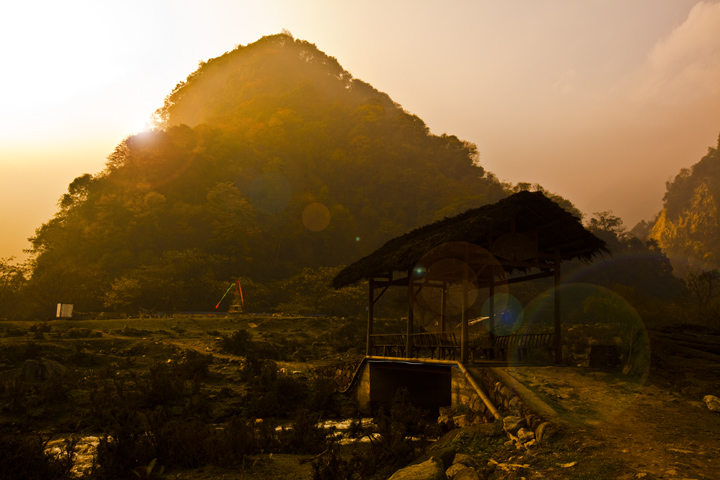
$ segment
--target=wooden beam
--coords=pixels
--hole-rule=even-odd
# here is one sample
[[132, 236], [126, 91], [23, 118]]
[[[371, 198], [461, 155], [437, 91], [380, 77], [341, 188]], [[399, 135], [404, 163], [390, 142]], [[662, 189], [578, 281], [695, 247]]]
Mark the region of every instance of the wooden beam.
[[[413, 309], [414, 301], [414, 289], [412, 283], [408, 281], [408, 301], [407, 330], [406, 353], [406, 357], [410, 358], [412, 355], [412, 351], [413, 347], [412, 338], [414, 318], [414, 313]], [[408, 279], [410, 279], [412, 275], [412, 269], [408, 269]]]
[[561, 260], [559, 250], [556, 250], [556, 257], [554, 275], [554, 321], [555, 363], [559, 365], [562, 364], [562, 344], [561, 313], [561, 296], [560, 292], [561, 274]]
[[513, 284], [536, 279], [554, 277], [555, 273], [553, 269], [553, 271], [543, 272], [535, 274], [522, 276], [523, 277], [516, 277], [508, 279], [501, 283], [495, 283], [495, 285], [506, 284]]
[[[468, 308], [469, 310], [468, 300], [469, 266], [466, 260], [463, 268], [462, 289], [461, 327], [461, 362], [467, 363], [469, 356], [469, 340], [468, 317]], [[465, 257], [467, 261], [469, 254], [469, 245], [466, 245], [465, 252]]]
[[376, 300], [374, 296], [374, 289], [373, 278], [369, 279], [368, 310], [367, 338], [366, 341], [366, 355], [368, 356], [372, 354], [372, 344], [373, 326], [374, 308], [374, 304]]
[[440, 316], [441, 314], [440, 323], [441, 332], [446, 332], [446, 323], [445, 325], [446, 317], [446, 313], [447, 291], [447, 282], [443, 282], [443, 287], [441, 297]]

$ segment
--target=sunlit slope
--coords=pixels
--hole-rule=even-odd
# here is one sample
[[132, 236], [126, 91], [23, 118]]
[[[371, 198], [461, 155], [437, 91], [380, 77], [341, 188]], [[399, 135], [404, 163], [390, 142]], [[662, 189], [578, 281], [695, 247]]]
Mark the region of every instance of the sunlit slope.
[[655, 239], [671, 260], [677, 273], [682, 275], [688, 268], [708, 270], [720, 268], [720, 140], [717, 147], [709, 149], [708, 154], [689, 169], [683, 169], [672, 181], [667, 183], [667, 191], [664, 197], [664, 206], [655, 223], [650, 236]]
[[[449, 135], [432, 135], [421, 119], [406, 112], [387, 95], [356, 79], [313, 45], [282, 34], [270, 36], [204, 63], [169, 95], [159, 112], [160, 128], [124, 139], [109, 157], [105, 171], [78, 176], [60, 201], [58, 211], [31, 239], [35, 262], [32, 283], [47, 304], [61, 302], [90, 303], [97, 309], [114, 289], [133, 290], [131, 279], [157, 278], [167, 283], [164, 289], [187, 289], [188, 302], [172, 308], [196, 308], [193, 303], [208, 305], [219, 282], [241, 275], [264, 281], [292, 276], [305, 267], [329, 266], [354, 261], [390, 238], [424, 224], [496, 200], [507, 194], [503, 186], [482, 168], [476, 146]], [[196, 286], [201, 278], [207, 290]]]

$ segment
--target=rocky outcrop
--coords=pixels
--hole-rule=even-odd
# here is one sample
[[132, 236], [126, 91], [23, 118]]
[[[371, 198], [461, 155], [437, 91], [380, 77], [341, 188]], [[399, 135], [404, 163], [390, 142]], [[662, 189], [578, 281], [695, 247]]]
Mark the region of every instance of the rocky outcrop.
[[389, 480], [446, 480], [445, 470], [442, 460], [437, 457], [432, 457], [425, 462], [419, 464], [411, 465], [397, 471], [391, 476]]
[[720, 413], [720, 398], [717, 397], [713, 395], [706, 395], [703, 399], [709, 410]]
[[57, 377], [63, 376], [67, 371], [66, 367], [55, 361], [49, 359], [39, 358], [35, 360], [26, 360], [21, 370], [20, 377], [23, 381], [30, 382], [42, 382], [50, 380]]

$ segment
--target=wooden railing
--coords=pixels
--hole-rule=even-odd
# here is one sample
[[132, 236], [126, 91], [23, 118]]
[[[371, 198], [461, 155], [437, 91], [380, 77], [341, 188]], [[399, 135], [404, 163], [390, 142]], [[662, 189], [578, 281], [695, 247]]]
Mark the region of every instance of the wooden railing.
[[503, 336], [489, 336], [481, 340], [471, 347], [474, 360], [477, 351], [482, 352], [482, 356], [486, 359], [490, 360], [498, 358], [507, 361], [511, 360], [523, 361], [527, 361], [527, 353], [529, 349], [543, 349], [547, 351], [548, 355], [552, 358], [554, 357], [554, 335], [551, 333], [540, 333], [536, 334], [515, 334]]
[[[430, 358], [434, 358], [451, 359], [455, 359], [456, 353], [460, 346], [454, 333], [444, 332], [435, 332], [429, 333], [423, 333], [411, 334], [410, 339], [411, 357], [416, 358], [424, 357], [429, 354]], [[406, 356], [408, 343], [406, 334], [375, 334], [371, 336], [372, 347], [371, 351], [373, 355], [404, 357]]]
[[[539, 333], [537, 334], [515, 334], [503, 336], [489, 336], [469, 342], [469, 349], [472, 354], [473, 361], [480, 359], [499, 361], [528, 361], [527, 353], [529, 349], [539, 349], [546, 350], [551, 360], [554, 356], [554, 335], [550, 333]], [[410, 335], [410, 358], [427, 358], [450, 359], [454, 360], [461, 344], [455, 333], [447, 332], [427, 332]], [[371, 338], [371, 347], [370, 351], [372, 355], [391, 357], [407, 357], [408, 342], [406, 334], [373, 334]]]

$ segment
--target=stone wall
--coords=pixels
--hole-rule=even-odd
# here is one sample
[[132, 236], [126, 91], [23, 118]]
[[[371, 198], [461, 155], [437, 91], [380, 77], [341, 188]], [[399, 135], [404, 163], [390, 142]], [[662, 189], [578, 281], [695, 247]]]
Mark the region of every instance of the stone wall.
[[[547, 435], [550, 431], [555, 429], [556, 425], [547, 418], [543, 417], [526, 403], [516, 389], [504, 382], [489, 368], [472, 369], [471, 373], [480, 387], [503, 417], [516, 417], [520, 428], [532, 431], [539, 443], [542, 437]], [[494, 421], [491, 415], [490, 421]]]
[[452, 389], [451, 394], [452, 402], [451, 406], [457, 411], [467, 407], [475, 418], [481, 418], [484, 422], [489, 423], [495, 421], [494, 417], [460, 369], [456, 367], [452, 367]]

